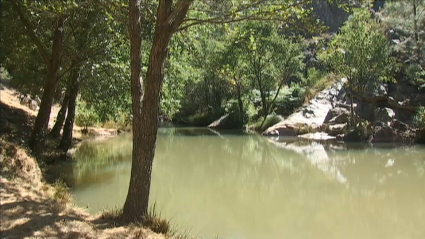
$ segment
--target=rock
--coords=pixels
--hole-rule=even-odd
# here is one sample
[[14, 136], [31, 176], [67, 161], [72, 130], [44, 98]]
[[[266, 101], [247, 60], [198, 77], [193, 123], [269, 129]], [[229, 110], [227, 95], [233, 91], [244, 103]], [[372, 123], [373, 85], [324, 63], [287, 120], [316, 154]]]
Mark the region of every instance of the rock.
[[362, 119], [368, 120], [369, 121], [373, 121], [374, 116], [375, 112], [375, 106], [372, 104], [366, 102], [362, 102], [355, 110], [356, 110], [356, 114]]
[[[335, 83], [329, 88], [322, 91], [314, 98], [305, 105], [285, 119], [269, 128], [262, 134], [267, 136], [276, 135], [277, 133], [281, 136], [294, 136], [300, 134], [307, 133], [316, 132], [320, 129], [324, 122], [330, 109], [332, 109], [334, 104], [337, 99], [337, 96], [343, 85], [346, 79], [342, 79]], [[346, 111], [342, 107], [341, 111]]]
[[[364, 140], [364, 138], [360, 133], [358, 130], [352, 130], [342, 136], [342, 140], [346, 142], [360, 142]], [[340, 138], [338, 137], [337, 137], [338, 139]]]
[[376, 108], [374, 114], [374, 121], [379, 121], [387, 124], [388, 125], [390, 124], [395, 116], [395, 112], [390, 108]]
[[335, 136], [346, 133], [347, 127], [347, 123], [342, 123], [344, 124], [340, 124], [328, 125], [327, 129], [326, 127], [326, 132], [331, 136]]
[[326, 133], [321, 132], [317, 132], [315, 133], [311, 133], [299, 135], [298, 137], [306, 139], [315, 140], [324, 140], [335, 139], [335, 137], [333, 136], [331, 136]]
[[[349, 111], [351, 110], [351, 106], [348, 104], [338, 102], [338, 103], [335, 104], [335, 108], [343, 108]], [[354, 108], [357, 106], [352, 107]]]
[[222, 129], [226, 124], [227, 119], [228, 121], [229, 115], [230, 114], [226, 114], [224, 115], [210, 124], [210, 125], [206, 126], [209, 128]]
[[313, 8], [313, 13], [324, 25], [328, 27], [328, 31], [330, 32], [334, 32], [338, 31], [338, 30], [348, 18], [349, 14], [346, 12], [336, 4], [325, 0], [317, 0], [312, 2]]
[[323, 123], [327, 124], [330, 123], [331, 120], [334, 119], [339, 116], [343, 115], [347, 115], [349, 119], [349, 117], [350, 113], [348, 109], [340, 107], [337, 107], [330, 109], [327, 114]]
[[387, 94], [388, 89], [387, 91], [388, 86], [381, 82], [377, 81], [371, 81], [367, 82], [364, 94], [363, 93], [363, 98], [366, 102], [375, 103], [379, 101], [386, 100]]
[[28, 105], [29, 108], [34, 111], [38, 110], [38, 105], [36, 101], [34, 100], [30, 100], [29, 104]]
[[207, 126], [208, 128], [217, 129], [239, 129], [243, 127], [243, 125], [242, 121], [238, 119], [236, 115], [232, 114], [226, 114], [224, 115]]
[[383, 122], [377, 122], [373, 128], [373, 132], [371, 142], [373, 143], [392, 142], [396, 141], [397, 134], [395, 132], [392, 128], [385, 123]]
[[41, 104], [41, 98], [40, 100], [39, 96], [36, 96], [34, 99], [37, 103], [39, 107]]
[[342, 124], [349, 123], [350, 119], [350, 118], [349, 114], [341, 114], [337, 116], [329, 121], [329, 124]]
[[265, 136], [296, 136], [298, 131], [297, 127], [295, 125], [289, 124], [282, 124], [280, 123], [268, 129], [262, 134]]
[[405, 123], [397, 119], [393, 119], [391, 126], [396, 129], [402, 131], [407, 131], [409, 128], [409, 126]]
[[28, 96], [21, 96], [20, 99], [20, 104], [23, 105], [28, 106], [31, 100]]

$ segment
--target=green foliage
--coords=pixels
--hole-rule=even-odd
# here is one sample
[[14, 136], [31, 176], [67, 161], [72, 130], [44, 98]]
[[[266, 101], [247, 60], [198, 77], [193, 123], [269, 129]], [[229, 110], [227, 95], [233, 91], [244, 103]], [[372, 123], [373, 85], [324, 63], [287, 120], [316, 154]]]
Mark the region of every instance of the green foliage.
[[414, 117], [413, 121], [415, 125], [419, 128], [423, 130], [425, 129], [425, 107], [423, 106], [422, 106], [418, 108], [417, 112]]
[[278, 123], [282, 120], [279, 116], [275, 115], [270, 115], [265, 118], [266, 119], [261, 119], [256, 122], [251, 126], [253, 130], [257, 131], [258, 132], [262, 132], [266, 130], [268, 128]]
[[247, 123], [248, 119], [248, 115], [244, 112], [241, 112], [239, 108], [239, 104], [238, 104], [237, 100], [229, 100], [226, 105], [225, 111], [229, 114], [229, 119], [227, 119], [231, 122], [227, 124], [230, 125], [232, 129], [236, 129], [243, 128], [243, 126]]
[[294, 85], [294, 86], [280, 93], [279, 94], [275, 102], [273, 112], [279, 115], [285, 116], [285, 117], [290, 115], [292, 113], [303, 104], [304, 100], [305, 93], [305, 89], [304, 89], [298, 85]]
[[370, 12], [366, 9], [361, 8], [354, 10], [353, 14], [341, 29], [341, 31], [333, 40], [328, 51], [320, 56], [322, 60], [330, 62], [330, 64], [336, 72], [348, 78], [348, 83], [353, 90], [362, 93], [364, 90], [367, 82], [377, 80], [388, 81], [393, 79], [393, 74], [396, 68], [395, 58], [390, 57], [390, 47], [384, 35], [380, 32], [378, 22], [371, 18]]
[[[234, 94], [242, 101], [243, 96], [251, 95], [250, 97], [254, 106], [259, 107], [258, 114], [264, 117], [274, 110], [279, 93], [286, 84], [289, 84], [290, 77], [300, 78], [304, 65], [303, 61], [304, 57], [300, 44], [293, 42], [278, 35], [278, 26], [269, 22], [248, 22], [241, 24], [236, 24], [230, 33], [230, 39], [225, 51], [222, 64], [221, 76], [229, 81], [234, 87]], [[250, 91], [246, 89], [254, 89]]]
[[313, 67], [314, 68], [311, 68], [307, 69], [307, 77], [304, 78], [302, 82], [302, 85], [308, 88], [312, 87], [325, 77], [325, 72], [319, 70]]
[[98, 121], [98, 117], [92, 107], [88, 107], [85, 103], [80, 102], [78, 106], [77, 115], [76, 113], [75, 120], [75, 124], [78, 126], [83, 127], [83, 130], [87, 132], [88, 127], [91, 127], [95, 125]]
[[420, 85], [425, 84], [425, 68], [418, 64], [411, 64], [407, 66], [405, 70], [407, 78], [410, 83], [414, 85]]

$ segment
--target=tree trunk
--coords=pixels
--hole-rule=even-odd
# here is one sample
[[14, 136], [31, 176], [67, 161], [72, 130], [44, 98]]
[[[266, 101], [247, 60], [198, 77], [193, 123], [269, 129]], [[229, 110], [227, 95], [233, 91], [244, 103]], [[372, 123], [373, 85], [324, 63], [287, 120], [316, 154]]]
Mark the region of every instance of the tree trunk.
[[140, 82], [140, 58], [141, 28], [139, 6], [140, 2], [136, 0], [130, 0], [130, 20], [131, 70], [133, 114], [133, 142], [132, 165], [129, 188], [123, 211], [123, 219], [127, 221], [141, 221], [147, 214], [148, 208], [152, 166], [155, 152], [158, 124], [159, 103], [164, 74], [165, 61], [167, 56], [168, 45], [172, 35], [180, 25], [185, 17], [192, 1], [177, 1], [174, 11], [172, 11], [173, 1], [169, 0], [160, 0], [158, 6], [154, 37], [150, 55], [144, 94], [142, 92], [142, 85]]
[[61, 108], [57, 115], [55, 124], [49, 134], [52, 137], [57, 138], [60, 136], [60, 132], [62, 129], [65, 119], [67, 111], [69, 99], [69, 95], [70, 87], [69, 87], [63, 99], [61, 106]]
[[417, 26], [417, 20], [418, 22], [417, 15], [417, 4], [418, 4], [417, 0], [412, 0], [413, 2], [413, 27], [415, 43], [415, 62], [419, 62], [420, 49], [419, 48], [419, 36]]
[[37, 155], [42, 148], [42, 143], [43, 139], [46, 134], [47, 129], [50, 116], [52, 103], [55, 90], [58, 80], [58, 74], [60, 67], [60, 61], [63, 49], [63, 44], [64, 32], [63, 30], [65, 19], [64, 17], [60, 17], [57, 21], [53, 39], [52, 52], [47, 67], [47, 72], [42, 99], [41, 98], [40, 108], [37, 115], [31, 137], [28, 144], [30, 149], [34, 151]]
[[61, 141], [59, 147], [63, 152], [67, 152], [71, 146], [72, 144], [72, 136], [75, 117], [76, 104], [78, 92], [79, 90], [80, 80], [79, 69], [75, 67], [72, 71], [71, 78], [71, 83], [69, 95], [68, 112], [65, 123], [64, 127]]
[[236, 85], [237, 97], [239, 109], [240, 113], [243, 114], [245, 113], [244, 110], [242, 98], [241, 88], [240, 84], [236, 79], [235, 77], [234, 81], [235, 79]]
[[131, 67], [131, 92], [132, 98], [133, 128], [133, 141], [132, 162], [132, 166], [130, 179], [130, 183], [126, 200], [123, 209], [123, 219], [127, 221], [140, 221], [143, 216], [147, 215], [148, 205], [148, 199], [142, 195], [146, 193], [146, 184], [149, 183], [148, 190], [150, 185], [150, 179], [146, 182], [146, 175], [150, 175], [148, 167], [144, 164], [143, 151], [141, 147], [143, 144], [143, 139], [141, 133], [143, 129], [143, 124], [141, 111], [143, 94], [143, 87], [141, 75], [141, 45], [142, 39], [141, 32], [142, 30], [141, 25], [140, 0], [129, 0], [129, 27], [130, 45]]

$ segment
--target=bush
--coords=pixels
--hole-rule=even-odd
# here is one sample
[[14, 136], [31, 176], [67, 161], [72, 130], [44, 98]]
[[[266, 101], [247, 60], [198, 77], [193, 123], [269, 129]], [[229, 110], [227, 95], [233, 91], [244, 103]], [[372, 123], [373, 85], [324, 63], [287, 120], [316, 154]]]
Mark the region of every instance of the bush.
[[405, 69], [406, 75], [410, 83], [414, 85], [420, 85], [425, 84], [425, 68], [418, 64], [411, 64]]
[[261, 119], [252, 125], [252, 129], [258, 132], [262, 132], [269, 128], [270, 127], [278, 123], [282, 120], [279, 116], [275, 115], [268, 115], [265, 120], [263, 119]]
[[415, 126], [421, 129], [425, 129], [425, 107], [423, 106], [422, 106], [418, 108], [417, 112], [414, 117], [413, 120]]
[[282, 91], [279, 95], [275, 102], [274, 112], [279, 115], [286, 116], [290, 115], [292, 113], [303, 104], [304, 100], [304, 98], [305, 90], [300, 87], [299, 85], [295, 85], [295, 86], [286, 91]]
[[229, 115], [229, 124], [228, 122], [229, 128], [235, 129], [239, 129], [243, 127], [248, 120], [248, 116], [245, 112], [241, 112], [239, 108], [239, 105], [237, 100], [229, 100], [226, 105], [225, 110]]
[[75, 117], [75, 124], [78, 126], [83, 127], [83, 131], [86, 131], [87, 133], [88, 127], [94, 126], [98, 121], [98, 117], [90, 107], [90, 109], [85, 106], [86, 105], [82, 103], [80, 104], [79, 105], [78, 112]]

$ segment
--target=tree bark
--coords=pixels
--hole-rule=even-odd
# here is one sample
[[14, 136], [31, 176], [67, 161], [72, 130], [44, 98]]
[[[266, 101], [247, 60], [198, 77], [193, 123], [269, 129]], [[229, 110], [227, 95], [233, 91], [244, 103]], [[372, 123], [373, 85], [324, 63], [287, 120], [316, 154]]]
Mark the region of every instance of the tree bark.
[[[172, 35], [181, 24], [186, 15], [192, 0], [181, 0], [176, 3], [174, 10], [172, 8], [173, 4], [173, 0], [160, 0], [157, 11], [157, 17], [153, 42], [150, 54], [147, 76], [144, 94], [142, 92], [142, 85], [140, 82], [140, 59], [141, 29], [139, 6], [140, 2], [136, 0], [130, 0], [130, 22], [131, 68], [133, 115], [133, 142], [132, 165], [129, 188], [125, 204], [123, 210], [123, 219], [127, 221], [141, 221], [147, 214], [148, 208], [152, 166], [155, 152], [158, 125], [159, 103], [161, 90], [163, 82], [165, 62], [167, 56], [168, 46]], [[142, 99], [141, 106], [139, 100]]]
[[64, 17], [59, 17], [56, 23], [53, 39], [52, 52], [47, 67], [47, 72], [42, 99], [41, 100], [40, 108], [37, 115], [31, 137], [28, 144], [30, 149], [34, 151], [37, 155], [42, 148], [42, 144], [41, 144], [46, 133], [50, 116], [52, 103], [55, 90], [58, 80], [58, 74], [60, 67], [60, 60], [62, 55], [63, 47], [64, 32], [63, 30], [65, 19]]
[[244, 110], [242, 98], [241, 88], [241, 84], [238, 82], [236, 78], [234, 78], [236, 85], [237, 97], [239, 109], [240, 113], [243, 114], [245, 113]]
[[418, 29], [417, 28], [417, 20], [418, 22], [417, 15], [417, 4], [418, 4], [417, 0], [412, 0], [413, 8], [413, 27], [415, 43], [415, 61], [418, 62], [419, 62], [420, 50]]
[[64, 127], [61, 141], [59, 147], [63, 152], [67, 152], [71, 146], [72, 144], [72, 138], [75, 115], [77, 97], [79, 89], [80, 83], [80, 78], [79, 69], [75, 67], [72, 71], [71, 78], [71, 86], [69, 94], [68, 113], [66, 118]]
[[146, 184], [149, 183], [148, 190], [150, 185], [150, 177], [147, 182], [145, 175], [150, 174], [149, 170], [145, 164], [143, 156], [144, 151], [138, 146], [143, 146], [143, 139], [140, 133], [143, 129], [143, 124], [141, 112], [143, 93], [143, 87], [141, 75], [141, 51], [142, 35], [140, 5], [140, 0], [129, 0], [129, 31], [130, 41], [131, 73], [131, 92], [132, 98], [133, 128], [133, 141], [132, 162], [132, 166], [130, 179], [130, 183], [126, 200], [123, 209], [123, 219], [127, 221], [140, 221], [143, 216], [147, 215], [148, 207], [148, 199], [142, 195], [146, 193]]
[[62, 101], [61, 108], [58, 113], [57, 115], [55, 124], [49, 134], [52, 137], [57, 138], [60, 136], [60, 132], [62, 129], [67, 113], [68, 104], [69, 100], [69, 96], [70, 86], [69, 86], [65, 95]]

